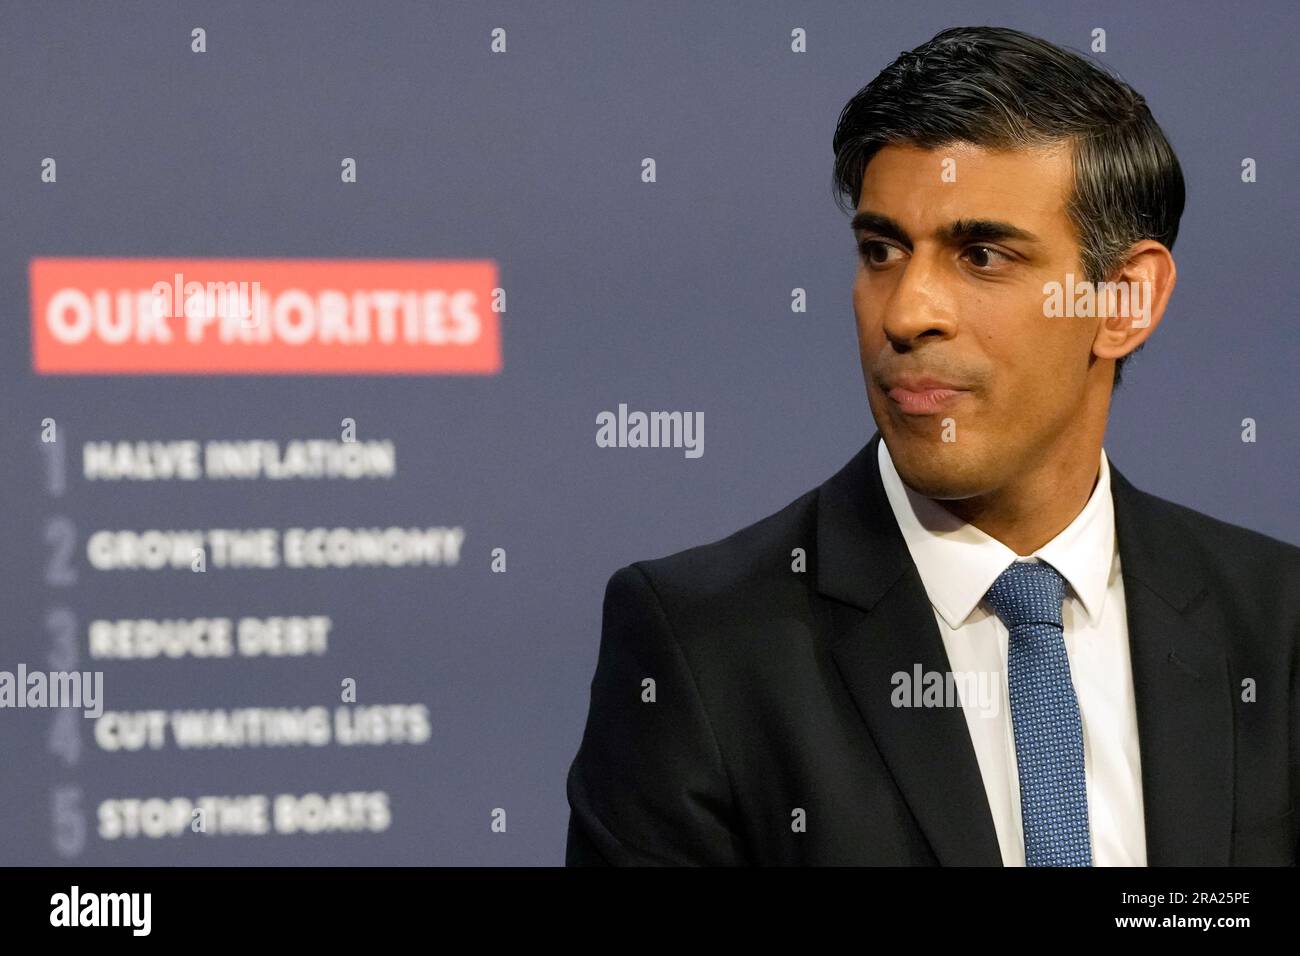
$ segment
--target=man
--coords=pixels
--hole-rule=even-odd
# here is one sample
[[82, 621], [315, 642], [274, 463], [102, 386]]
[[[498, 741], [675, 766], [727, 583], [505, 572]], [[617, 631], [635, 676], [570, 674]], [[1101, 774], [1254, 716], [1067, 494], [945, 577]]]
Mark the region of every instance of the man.
[[1136, 490], [1106, 458], [1101, 441], [1123, 361], [1155, 333], [1176, 283], [1172, 250], [1185, 195], [1178, 161], [1141, 97], [1082, 58], [1014, 30], [965, 27], [946, 31], [893, 63], [845, 106], [834, 140], [836, 184], [857, 205], [852, 226], [861, 255], [852, 295], [867, 396], [879, 432], [843, 469], [785, 509], [718, 542], [622, 568], [610, 578], [585, 737], [568, 775], [570, 864], [1202, 865], [1295, 863], [1300, 746], [1297, 636], [1300, 632], [1300, 549]]

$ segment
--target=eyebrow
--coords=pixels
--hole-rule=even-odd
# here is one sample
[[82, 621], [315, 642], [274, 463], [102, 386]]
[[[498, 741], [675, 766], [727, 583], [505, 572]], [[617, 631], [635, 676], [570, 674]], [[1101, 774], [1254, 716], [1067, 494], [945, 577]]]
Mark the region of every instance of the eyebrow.
[[[1035, 234], [1006, 222], [987, 219], [966, 218], [953, 221], [939, 228], [936, 233], [937, 239], [951, 245], [959, 245], [983, 241], [999, 241], [1011, 239], [1034, 243], [1041, 241]], [[910, 249], [912, 241], [906, 230], [891, 217], [871, 211], [858, 211], [851, 221], [852, 232], [868, 231], [894, 240]]]

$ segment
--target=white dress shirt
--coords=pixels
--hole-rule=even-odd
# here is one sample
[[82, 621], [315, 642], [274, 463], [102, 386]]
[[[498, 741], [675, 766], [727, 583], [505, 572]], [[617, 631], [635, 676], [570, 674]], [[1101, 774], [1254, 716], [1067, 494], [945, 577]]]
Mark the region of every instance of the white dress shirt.
[[932, 605], [952, 672], [969, 676], [968, 684], [958, 680], [958, 692], [991, 809], [1004, 866], [1026, 865], [1014, 734], [1007, 693], [1008, 629], [982, 599], [995, 580], [1013, 561], [1042, 559], [1057, 569], [1069, 584], [1062, 608], [1064, 640], [1082, 721], [1092, 859], [1095, 866], [1146, 866], [1146, 854], [1138, 735], [1130, 660], [1125, 596], [1116, 543], [1108, 461], [1102, 450], [1099, 477], [1084, 509], [1058, 535], [1027, 558], [904, 485], [881, 438], [878, 455], [884, 489]]

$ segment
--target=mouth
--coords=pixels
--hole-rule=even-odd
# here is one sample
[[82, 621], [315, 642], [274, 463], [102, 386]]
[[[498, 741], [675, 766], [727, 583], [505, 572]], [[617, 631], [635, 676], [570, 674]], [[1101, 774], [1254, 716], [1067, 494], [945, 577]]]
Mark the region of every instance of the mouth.
[[937, 413], [955, 404], [968, 390], [932, 380], [910, 380], [882, 388], [889, 398], [902, 413], [910, 415], [928, 415]]

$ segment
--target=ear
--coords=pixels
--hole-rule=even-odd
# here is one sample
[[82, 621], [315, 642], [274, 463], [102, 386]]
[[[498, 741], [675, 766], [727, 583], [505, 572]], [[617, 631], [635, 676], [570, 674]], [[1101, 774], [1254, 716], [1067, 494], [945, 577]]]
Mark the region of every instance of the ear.
[[1093, 354], [1102, 359], [1118, 359], [1133, 352], [1153, 334], [1161, 319], [1176, 283], [1176, 267], [1170, 250], [1162, 244], [1153, 240], [1143, 240], [1130, 248], [1126, 257], [1108, 281], [1110, 285], [1098, 290], [1097, 301], [1098, 315], [1102, 317], [1092, 347]]

